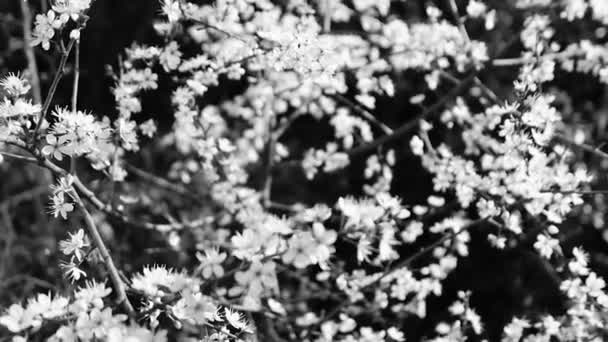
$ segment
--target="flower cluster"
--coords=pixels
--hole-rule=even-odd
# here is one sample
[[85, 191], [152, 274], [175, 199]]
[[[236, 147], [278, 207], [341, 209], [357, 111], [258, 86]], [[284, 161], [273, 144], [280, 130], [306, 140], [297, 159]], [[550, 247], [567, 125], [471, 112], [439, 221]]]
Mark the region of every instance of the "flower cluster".
[[[427, 341], [452, 342], [487, 336], [471, 290], [446, 286], [452, 274], [467, 265], [479, 243], [496, 253], [528, 252], [555, 275], [569, 307], [560, 314], [519, 314], [503, 330], [503, 341], [599, 341], [608, 316], [608, 298], [601, 272], [594, 269], [588, 252], [564, 242], [570, 217], [588, 216], [594, 207], [584, 201], [585, 191], [596, 183], [594, 164], [581, 163], [576, 149], [605, 159], [607, 154], [589, 145], [566, 96], [547, 86], [562, 72], [577, 72], [608, 83], [608, 46], [599, 27], [590, 38], [576, 41], [560, 36], [556, 19], [573, 26], [587, 18], [605, 24], [608, 20], [608, 6], [603, 0], [517, 0], [513, 6], [521, 17], [517, 44], [499, 44], [505, 51], [520, 50], [515, 57], [490, 56], [498, 27], [517, 26], [501, 16], [504, 10], [482, 0], [451, 1], [442, 9], [424, 3], [359, 0], [293, 1], [281, 3], [264, 0], [219, 0], [212, 4], [180, 0], [162, 0], [162, 16], [153, 26], [160, 37], [158, 45], [131, 44], [113, 72], [115, 113], [102, 116], [79, 108], [50, 107], [61, 70], [42, 105], [27, 99], [32, 86], [18, 73], [0, 79], [0, 153], [48, 169], [53, 175], [51, 214], [70, 226], [80, 218], [70, 214], [79, 206], [86, 228], [74, 230], [58, 243], [64, 275], [73, 283], [68, 294], [41, 294], [1, 312], [0, 323], [18, 340], [38, 335], [51, 341], [245, 341], [254, 333], [261, 340], [293, 340], [310, 342], [405, 341], [410, 321], [429, 320], [435, 328], [427, 337]], [[36, 15], [32, 44], [47, 50], [56, 42], [65, 64], [86, 22], [91, 0], [54, 0], [48, 13]], [[429, 184], [429, 193], [419, 194], [400, 189], [404, 164], [418, 163]], [[146, 94], [156, 93], [165, 88], [170, 125], [160, 126], [145, 107]], [[160, 247], [144, 246], [133, 261], [125, 257], [125, 247], [140, 230]], [[493, 69], [518, 67], [504, 92], [493, 92]], [[139, 259], [152, 250], [171, 253], [174, 264], [165, 266]], [[430, 317], [430, 301], [450, 297], [445, 316]], [[141, 169], [133, 164], [158, 158], [166, 171]], [[403, 101], [414, 113], [383, 113]], [[333, 187], [330, 195], [316, 193], [315, 180]], [[307, 130], [307, 137], [295, 137], [300, 126]], [[360, 172], [356, 181], [344, 176], [347, 172]], [[70, 30], [69, 46], [61, 35]], [[409, 17], [410, 7], [422, 15]], [[106, 275], [109, 284], [94, 281]]]
[[57, 32], [61, 32], [67, 25], [72, 20], [77, 26], [69, 32], [70, 38], [76, 40], [80, 39], [80, 31], [87, 19], [86, 12], [89, 8], [91, 4], [91, 0], [58, 0], [53, 3], [52, 9], [45, 14], [40, 14], [36, 16], [35, 26], [31, 43], [34, 46], [41, 45], [44, 50], [49, 50], [51, 43]]

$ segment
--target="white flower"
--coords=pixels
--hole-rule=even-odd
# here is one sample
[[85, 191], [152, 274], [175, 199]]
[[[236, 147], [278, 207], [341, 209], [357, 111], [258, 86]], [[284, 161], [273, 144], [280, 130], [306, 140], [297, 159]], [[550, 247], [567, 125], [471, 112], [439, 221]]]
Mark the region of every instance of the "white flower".
[[112, 289], [107, 287], [105, 283], [98, 283], [94, 281], [87, 281], [84, 288], [80, 287], [75, 293], [75, 298], [76, 302], [85, 309], [92, 307], [96, 307], [100, 309], [104, 307], [103, 299], [109, 295], [112, 291]]
[[18, 304], [14, 304], [9, 307], [7, 311], [4, 315], [0, 316], [0, 324], [4, 325], [10, 332], [16, 333], [28, 328], [34, 324], [34, 318], [32, 313], [27, 311], [24, 307]]
[[171, 309], [172, 312], [178, 319], [187, 321], [193, 324], [198, 324], [202, 325], [210, 321], [216, 321], [221, 320], [218, 315], [218, 308], [212, 301], [210, 297], [206, 296], [199, 292], [194, 292], [189, 290], [184, 292], [183, 296]]
[[75, 21], [79, 18], [80, 15], [89, 8], [91, 4], [91, 0], [55, 0], [54, 4], [52, 7], [53, 10], [60, 14], [63, 22], [67, 22], [70, 18]]
[[182, 12], [180, 6], [179, 1], [169, 0], [163, 0], [162, 3], [162, 7], [161, 9], [163, 12], [167, 17], [170, 23], [171, 22], [177, 22], [182, 16]]
[[295, 234], [289, 239], [287, 251], [283, 254], [282, 259], [286, 264], [293, 264], [297, 268], [304, 268], [312, 263], [313, 263], [313, 257], [316, 251], [316, 244], [311, 232], [301, 232]]
[[519, 341], [523, 334], [524, 329], [530, 327], [530, 323], [526, 320], [521, 319], [517, 318], [513, 318], [513, 319], [504, 329], [504, 334], [510, 339], [507, 341]]
[[534, 245], [534, 249], [535, 247], [544, 258], [550, 258], [554, 251], [559, 248], [559, 240], [555, 239], [542, 234], [537, 236], [537, 240]]
[[139, 125], [139, 127], [143, 135], [152, 138], [156, 132], [157, 131], [157, 127], [154, 121], [155, 120], [150, 119], [146, 121]]
[[55, 159], [59, 161], [63, 161], [63, 155], [61, 151], [61, 147], [66, 141], [65, 136], [61, 136], [58, 140], [55, 135], [51, 134], [46, 134], [46, 141], [48, 144], [43, 147], [41, 151], [45, 156], [51, 156]]
[[559, 321], [555, 320], [555, 318], [551, 316], [547, 316], [543, 318], [542, 322], [543, 328], [544, 326], [545, 331], [548, 335], [557, 336], [559, 335], [559, 331], [561, 324]]
[[238, 233], [231, 237], [231, 242], [234, 248], [233, 253], [234, 256], [241, 259], [252, 259], [257, 253], [261, 248], [263, 244], [263, 242], [260, 235], [256, 233], [253, 229], [245, 229], [242, 233]]
[[176, 293], [189, 289], [195, 288], [199, 282], [183, 273], [178, 273], [163, 266], [153, 266], [151, 267], [144, 267], [143, 272], [132, 277], [132, 288], [143, 292], [149, 296], [153, 297], [162, 296], [167, 294]]
[[467, 6], [466, 9], [468, 15], [473, 18], [477, 18], [483, 16], [486, 12], [486, 6], [483, 2], [476, 0], [471, 0]]
[[60, 250], [66, 255], [74, 254], [76, 256], [77, 260], [81, 261], [84, 255], [83, 247], [89, 247], [89, 243], [87, 240], [83, 229], [79, 229], [76, 234], [69, 233], [70, 239], [68, 240], [64, 240], [60, 241], [59, 246]]
[[50, 9], [46, 15], [42, 14], [37, 15], [34, 29], [33, 34], [33, 40], [31, 41], [31, 45], [34, 46], [41, 44], [44, 50], [48, 50], [50, 47], [50, 40], [54, 37], [55, 33], [55, 29], [60, 27], [63, 23], [59, 19], [55, 17], [55, 12]]
[[201, 273], [203, 277], [207, 279], [213, 276], [220, 278], [224, 273], [222, 262], [226, 259], [227, 255], [226, 253], [220, 253], [217, 248], [213, 248], [207, 251], [206, 251], [204, 256], [200, 253], [195, 254], [201, 265], [197, 268]]
[[10, 95], [14, 96], [18, 96], [25, 95], [31, 88], [27, 81], [19, 76], [18, 74], [9, 73], [7, 76], [0, 81], [0, 86], [3, 87], [6, 92]]
[[347, 219], [345, 226], [348, 228], [354, 227], [355, 228], [372, 228], [375, 226], [375, 222], [384, 215], [384, 209], [371, 200], [360, 200], [358, 201], [350, 197], [343, 197], [338, 200], [337, 207]]
[[224, 312], [225, 314], [226, 321], [235, 328], [242, 331], [246, 331], [250, 332], [250, 330], [247, 323], [244, 318], [244, 317], [241, 313], [234, 311], [230, 310], [229, 308], [225, 308]]
[[53, 299], [50, 294], [48, 295], [42, 294], [38, 294], [37, 296], [29, 300], [28, 303], [27, 310], [31, 312], [35, 315], [39, 315], [46, 319], [50, 319], [58, 317], [63, 315], [67, 313], [67, 307], [69, 302], [67, 298], [62, 297], [58, 296]]
[[278, 282], [275, 269], [276, 266], [274, 262], [268, 262], [262, 263], [258, 261], [254, 261], [248, 270], [244, 271], [235, 272], [235, 279], [239, 285], [248, 289], [248, 293], [255, 296], [259, 296], [265, 289], [270, 290], [276, 290], [278, 287]]
[[404, 333], [395, 327], [389, 327], [391, 328], [387, 329], [387, 334], [392, 340], [397, 341], [405, 341]]
[[415, 135], [410, 141], [410, 150], [411, 148], [413, 154], [419, 156], [423, 155], [424, 153], [424, 142], [419, 137]]
[[587, 265], [588, 261], [588, 256], [580, 247], [575, 247], [572, 251], [573, 255], [575, 259], [571, 261], [568, 265], [569, 269], [575, 274], [580, 275], [586, 275], [590, 272]]
[[51, 209], [54, 216], [56, 218], [60, 216], [64, 219], [67, 219], [67, 213], [74, 211], [74, 205], [65, 201], [65, 197], [63, 193], [58, 193], [52, 197], [52, 202]]
[[603, 294], [603, 289], [606, 285], [605, 281], [594, 272], [591, 272], [585, 281], [585, 287], [590, 295], [594, 297], [597, 297]]
[[561, 18], [566, 18], [570, 21], [577, 19], [583, 18], [588, 7], [587, 1], [583, 0], [565, 0], [565, 4], [564, 9], [561, 14]]
[[330, 257], [334, 250], [333, 245], [337, 238], [337, 233], [332, 230], [326, 230], [324, 225], [318, 221], [313, 224], [313, 235], [318, 245], [314, 254], [314, 258], [315, 262], [320, 263], [325, 263]]
[[60, 266], [64, 271], [65, 276], [72, 282], [75, 282], [81, 279], [81, 277], [85, 277], [87, 276], [86, 272], [80, 269], [78, 264], [77, 264], [72, 261], [66, 263], [62, 262]]

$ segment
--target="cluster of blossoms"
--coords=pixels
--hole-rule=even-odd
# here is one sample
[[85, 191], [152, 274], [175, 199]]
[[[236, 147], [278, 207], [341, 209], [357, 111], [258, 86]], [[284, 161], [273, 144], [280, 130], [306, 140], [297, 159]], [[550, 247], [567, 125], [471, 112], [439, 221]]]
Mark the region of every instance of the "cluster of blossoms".
[[61, 31], [72, 23], [76, 25], [69, 33], [70, 38], [77, 40], [80, 38], [80, 31], [88, 18], [85, 13], [89, 8], [91, 4], [91, 0], [59, 0], [54, 2], [52, 8], [45, 14], [41, 14], [37, 15], [31, 44], [34, 46], [41, 45], [44, 50], [49, 50], [52, 40], [56, 37], [56, 33]]
[[[594, 181], [590, 171], [576, 163], [571, 142], [554, 95], [542, 86], [554, 79], [557, 65], [567, 71], [591, 74], [608, 83], [608, 48], [599, 41], [578, 41], [562, 47], [555, 39], [553, 1], [519, 0], [515, 6], [530, 13], [522, 23], [521, 55], [513, 59], [491, 59], [485, 41], [469, 38], [465, 23], [482, 26], [484, 32], [493, 31], [501, 17], [480, 0], [467, 1], [465, 17], [452, 18], [433, 6], [424, 7], [425, 21], [415, 22], [401, 17], [391, 1], [289, 1], [284, 5], [264, 0], [219, 0], [213, 5], [167, 0], [161, 3], [163, 18], [153, 25], [164, 42], [161, 46], [131, 45], [117, 69], [113, 91], [117, 114], [114, 120], [74, 108], [56, 107], [47, 119], [48, 106], [26, 100], [31, 85], [14, 73], [0, 81], [4, 96], [0, 106], [0, 146], [5, 153], [27, 152], [33, 161], [51, 170], [58, 180], [52, 187], [52, 215], [71, 221], [76, 204], [82, 209], [89, 237], [82, 228], [58, 245], [69, 261], [61, 265], [72, 282], [86, 284], [65, 297], [40, 294], [23, 305], [13, 304], [0, 318], [0, 323], [19, 339], [40, 332], [44, 323], [59, 325], [48, 337], [51, 341], [167, 341], [242, 341], [252, 334], [283, 335], [297, 341], [405, 341], [405, 320], [426, 318], [429, 298], [443, 296], [445, 280], [469, 254], [472, 229], [482, 228], [489, 244], [498, 249], [513, 248], [528, 238], [545, 263], [565, 254], [559, 241], [562, 223], [584, 202], [580, 192]], [[608, 296], [604, 291], [605, 281], [589, 267], [586, 253], [575, 247], [560, 287], [572, 303], [564, 315], [514, 319], [504, 330], [504, 341], [593, 340], [608, 318]], [[163, 266], [149, 266], [129, 277], [118, 273], [103, 240], [96, 227], [116, 222], [157, 230], [175, 250], [187, 242], [194, 247], [187, 252], [192, 273]], [[283, 204], [273, 202], [272, 174], [281, 166], [300, 168], [308, 180], [352, 166], [352, 159], [367, 152], [362, 189], [338, 196], [329, 203]], [[440, 108], [427, 108], [412, 121], [393, 129], [379, 120], [377, 102], [402, 95], [397, 82], [410, 73], [420, 75], [424, 88], [409, 99], [413, 106], [425, 107], [427, 93], [441, 93], [447, 81], [477, 90], [440, 101]], [[55, 0], [49, 13], [37, 15], [32, 43], [48, 50], [52, 41], [58, 42], [66, 59], [70, 54], [61, 36], [69, 28], [71, 43], [79, 39], [91, 0]], [[398, 151], [381, 145], [401, 139], [432, 177], [432, 194], [416, 205], [391, 193]], [[130, 190], [129, 177], [144, 175], [155, 184], [199, 199], [174, 210], [148, 209], [147, 217], [167, 216], [169, 224], [157, 224], [130, 217], [145, 209], [143, 196], [115, 196], [115, 191]], [[483, 336], [484, 326], [466, 291], [461, 291], [428, 341], [465, 341], [469, 335]], [[158, 140], [157, 148], [172, 152], [167, 180], [128, 166], [130, 158], [144, 148], [143, 137]], [[163, 131], [143, 111], [142, 94], [160, 89], [161, 75], [168, 75], [173, 126]], [[501, 101], [478, 77], [487, 67], [520, 66], [510, 99]], [[557, 14], [571, 22], [584, 18], [589, 10], [592, 19], [607, 23], [608, 5], [599, 0], [560, 0]], [[292, 125], [301, 118], [330, 126], [331, 140], [305, 147], [285, 138]], [[86, 161], [102, 179], [88, 186], [78, 178], [76, 161]], [[209, 102], [210, 92], [232, 82], [242, 86], [238, 93]], [[113, 288], [94, 282], [94, 261], [105, 266]], [[341, 24], [356, 22], [362, 32], [338, 32]], [[172, 216], [173, 211], [196, 220], [182, 223]], [[112, 191], [91, 191], [107, 180]], [[261, 190], [256, 183], [259, 169], [264, 175]], [[115, 295], [122, 307], [112, 306], [111, 294]], [[88, 205], [102, 215], [88, 215]]]
[[[122, 314], [114, 314], [107, 298], [112, 291], [103, 283], [88, 281], [86, 285], [75, 290], [71, 298], [41, 294], [28, 300], [26, 305], [13, 304], [4, 315], [0, 317], [0, 323], [7, 327], [12, 333], [28, 335], [40, 330], [43, 324], [51, 322], [61, 322], [61, 326], [53, 335], [49, 337], [47, 341], [88, 341], [101, 340], [118, 342], [127, 340], [160, 342], [167, 341], [167, 335], [165, 331], [152, 331], [143, 327], [130, 325], [127, 320], [127, 316]], [[26, 341], [27, 339], [18, 334], [12, 341]]]

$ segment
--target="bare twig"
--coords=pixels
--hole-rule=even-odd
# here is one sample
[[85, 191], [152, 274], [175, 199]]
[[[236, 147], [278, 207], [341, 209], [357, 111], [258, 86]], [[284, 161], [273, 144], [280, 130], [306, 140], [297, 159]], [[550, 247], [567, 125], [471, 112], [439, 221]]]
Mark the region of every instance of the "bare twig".
[[32, 32], [31, 34], [32, 16], [27, 0], [20, 0], [23, 24], [24, 51], [27, 60], [31, 86], [32, 86], [32, 95], [35, 103], [42, 103], [40, 82], [37, 64], [33, 48], [30, 43]]
[[38, 161], [34, 158], [30, 157], [12, 153], [8, 152], [0, 151], [0, 154], [4, 156], [10, 157], [14, 159], [20, 160], [28, 162], [32, 162], [36, 163]]
[[608, 153], [601, 151], [600, 149], [584, 143], [579, 143], [575, 142], [560, 134], [554, 134], [554, 139], [559, 142], [571, 147], [573, 147], [583, 151], [588, 152], [596, 156], [604, 159], [608, 159]]
[[181, 185], [172, 183], [166, 179], [153, 174], [137, 167], [133, 165], [126, 163], [125, 168], [131, 173], [135, 175], [145, 181], [160, 188], [173, 192], [180, 195], [185, 196], [200, 203], [201, 201], [201, 196]]
[[72, 112], [77, 112], [78, 91], [79, 87], [80, 67], [80, 42], [76, 40], [75, 47], [75, 51], [74, 74], [73, 86], [72, 97]]
[[528, 64], [536, 63], [540, 61], [551, 60], [558, 60], [581, 56], [585, 53], [583, 50], [577, 49], [579, 50], [568, 50], [560, 52], [554, 53], [549, 53], [538, 57], [534, 56], [530, 56], [514, 58], [495, 59], [491, 62], [493, 66], [501, 67], [516, 66]]
[[474, 82], [477, 72], [474, 72], [463, 80], [456, 86], [430, 107], [396, 129], [390, 134], [385, 135], [375, 140], [347, 151], [348, 156], [352, 156], [362, 154], [369, 152], [380, 146], [392, 141], [399, 139], [413, 130], [417, 127], [420, 121], [434, 115], [450, 100], [466, 89]]
[[274, 117], [269, 119], [268, 126], [267, 158], [265, 172], [265, 176], [264, 183], [262, 191], [262, 199], [264, 207], [269, 207], [271, 200], [271, 193], [273, 177], [273, 167], [275, 155], [276, 143], [277, 138], [273, 131], [275, 121], [276, 121]]
[[376, 118], [369, 110], [359, 103], [352, 101], [340, 94], [325, 94], [326, 96], [331, 97], [344, 104], [348, 106], [358, 114], [370, 122], [375, 125], [385, 134], [392, 134], [393, 130], [385, 124]]
[[135, 317], [135, 312], [126, 294], [125, 285], [120, 278], [119, 274], [101, 236], [91, 215], [85, 206], [82, 200], [75, 189], [73, 188], [72, 194], [76, 203], [84, 217], [88, 234], [91, 238], [95, 246], [99, 251], [102, 257], [117, 296], [117, 301], [124, 309], [127, 314], [131, 317]]
[[64, 73], [64, 69], [68, 59], [71, 51], [76, 41], [75, 39], [71, 39], [67, 47], [63, 52], [58, 69], [52, 82], [51, 86], [47, 95], [44, 102], [43, 106], [39, 115], [35, 129], [32, 135], [32, 141], [34, 141], [42, 123], [47, 114], [58, 85]]

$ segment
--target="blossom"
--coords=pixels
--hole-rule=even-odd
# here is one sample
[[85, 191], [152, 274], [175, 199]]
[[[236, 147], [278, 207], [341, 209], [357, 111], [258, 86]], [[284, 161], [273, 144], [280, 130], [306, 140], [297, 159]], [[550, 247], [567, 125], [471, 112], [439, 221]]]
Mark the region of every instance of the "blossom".
[[282, 257], [283, 263], [292, 264], [297, 268], [303, 268], [313, 263], [313, 256], [316, 250], [316, 246], [314, 238], [310, 232], [301, 232], [293, 235], [288, 242], [288, 248]]
[[128, 317], [125, 315], [113, 315], [111, 308], [106, 308], [102, 310], [95, 308], [88, 313], [79, 314], [75, 325], [78, 337], [84, 340], [89, 340], [93, 338], [100, 339], [104, 339], [112, 329], [119, 326]]
[[504, 332], [509, 341], [516, 342], [514, 341], [519, 341], [522, 336], [525, 329], [531, 326], [527, 320], [517, 318], [513, 318], [513, 320], [504, 328]]
[[63, 161], [63, 154], [61, 150], [61, 147], [67, 140], [65, 136], [62, 136], [58, 139], [55, 135], [51, 134], [47, 134], [45, 138], [48, 145], [44, 146], [41, 151], [45, 156], [51, 156], [59, 161]]
[[27, 81], [21, 77], [17, 74], [10, 73], [0, 81], [0, 87], [4, 88], [7, 93], [12, 96], [21, 96], [26, 94], [31, 88]]
[[235, 249], [233, 253], [237, 258], [246, 259], [252, 259], [256, 254], [262, 246], [263, 242], [260, 235], [256, 234], [252, 229], [246, 229], [241, 233], [236, 234], [230, 239]]
[[66, 311], [68, 303], [68, 299], [64, 297], [57, 296], [53, 299], [49, 293], [48, 295], [42, 294], [38, 294], [37, 296], [29, 300], [28, 299], [28, 303], [27, 310], [29, 311], [34, 315], [39, 315], [45, 319], [49, 319], [57, 317], [66, 314]]
[[162, 3], [162, 8], [161, 8], [163, 12], [167, 17], [170, 23], [171, 22], [175, 22], [179, 20], [182, 16], [180, 5], [178, 1], [170, 0], [163, 0]]
[[143, 135], [149, 137], [149, 138], [153, 137], [157, 130], [157, 127], [155, 123], [152, 119], [150, 119], [139, 125], [139, 127]]
[[0, 324], [4, 325], [10, 331], [16, 333], [28, 328], [33, 325], [38, 325], [41, 323], [34, 321], [34, 317], [33, 313], [27, 310], [22, 306], [18, 304], [12, 304], [4, 315], [0, 316]]
[[323, 224], [319, 222], [315, 222], [313, 225], [313, 236], [318, 245], [317, 246], [315, 251], [313, 257], [316, 262], [321, 264], [326, 262], [330, 258], [331, 254], [334, 250], [332, 245], [334, 244], [337, 238], [337, 232], [330, 230], [326, 230]]
[[35, 25], [33, 33], [33, 38], [34, 38], [31, 42], [31, 46], [42, 45], [44, 50], [48, 50], [50, 47], [50, 40], [54, 37], [55, 33], [55, 29], [59, 28], [63, 23], [59, 18], [56, 18], [56, 14], [53, 10], [49, 10], [46, 14], [40, 14], [36, 15], [35, 21]]
[[85, 287], [80, 287], [75, 293], [75, 303], [80, 306], [84, 308], [95, 307], [101, 309], [104, 305], [103, 298], [107, 297], [112, 291], [111, 288], [106, 287], [106, 283], [98, 283], [94, 280], [85, 282]]
[[214, 248], [205, 252], [204, 256], [198, 252], [196, 256], [200, 263], [199, 269], [203, 277], [203, 278], [220, 277], [224, 274], [224, 270], [222, 266], [222, 262], [226, 259], [227, 255], [226, 253], [220, 253], [218, 249]]
[[370, 200], [362, 200], [358, 201], [352, 198], [346, 197], [338, 200], [337, 206], [342, 212], [347, 219], [346, 226], [361, 227], [371, 228], [375, 225], [375, 221], [379, 219], [384, 213], [383, 209]]
[[410, 141], [410, 147], [412, 151], [414, 154], [419, 156], [423, 154], [424, 152], [424, 142], [417, 136], [413, 136], [411, 140]]
[[589, 294], [594, 297], [597, 297], [603, 294], [602, 290], [606, 285], [605, 281], [594, 272], [591, 272], [587, 277], [585, 281], [585, 286]]
[[89, 243], [86, 238], [83, 229], [79, 229], [76, 234], [69, 233], [71, 239], [65, 240], [60, 241], [59, 246], [61, 250], [65, 255], [69, 255], [74, 254], [79, 261], [83, 259], [84, 253], [83, 248], [89, 246]]
[[534, 246], [539, 252], [542, 256], [546, 258], [550, 258], [553, 253], [559, 246], [559, 241], [553, 238], [542, 235], [538, 235], [537, 240], [534, 245]]
[[266, 262], [262, 263], [258, 261], [254, 261], [246, 271], [240, 271], [235, 273], [235, 279], [239, 285], [247, 289], [251, 295], [258, 296], [265, 290], [273, 291], [277, 289], [278, 285], [275, 268], [276, 266], [274, 262]]
[[79, 264], [77, 264], [72, 261], [65, 263], [61, 263], [60, 266], [64, 271], [65, 276], [72, 282], [78, 281], [82, 277], [86, 277], [87, 275], [85, 271], [81, 270]]
[[185, 291], [184, 297], [177, 302], [171, 309], [171, 311], [178, 319], [188, 321], [194, 324], [204, 324], [217, 318], [218, 307], [212, 302], [210, 297], [204, 295], [199, 292]]
[[226, 320], [230, 325], [239, 330], [246, 331], [250, 331], [248, 325], [243, 316], [241, 313], [234, 311], [228, 308], [225, 308], [224, 312]]
[[53, 202], [51, 208], [53, 214], [56, 218], [60, 216], [64, 219], [67, 219], [67, 213], [74, 211], [74, 204], [66, 202], [64, 193], [58, 193], [51, 198]]
[[176, 272], [172, 269], [168, 269], [164, 266], [153, 266], [151, 267], [144, 267], [143, 272], [132, 277], [132, 287], [137, 290], [144, 292], [147, 295], [152, 297], [161, 296], [172, 293], [178, 293], [184, 290], [193, 288], [197, 283], [196, 281], [185, 274]]
[[80, 15], [89, 8], [91, 4], [91, 0], [55, 0], [52, 9], [56, 12], [61, 15], [62, 21], [65, 22], [70, 18], [75, 21], [79, 18]]
[[164, 342], [168, 341], [167, 336], [167, 331], [165, 330], [152, 331], [146, 328], [137, 326], [132, 326], [124, 327], [120, 326], [116, 326], [109, 329], [107, 335], [107, 341], [111, 342], [134, 341], [132, 342], [141, 341], [160, 342]]
[[575, 247], [572, 251], [575, 260], [570, 261], [568, 265], [569, 269], [574, 273], [578, 275], [582, 275], [583, 276], [589, 274], [588, 263], [588, 256], [580, 247]]
[[466, 8], [466, 10], [467, 14], [471, 17], [476, 18], [483, 16], [485, 14], [487, 9], [486, 6], [483, 2], [476, 0], [470, 0]]
[[27, 100], [22, 98], [18, 98], [14, 101], [10, 101], [6, 97], [3, 102], [0, 102], [0, 118], [17, 118], [34, 116], [40, 112], [41, 108], [40, 104], [32, 104], [31, 100]]

